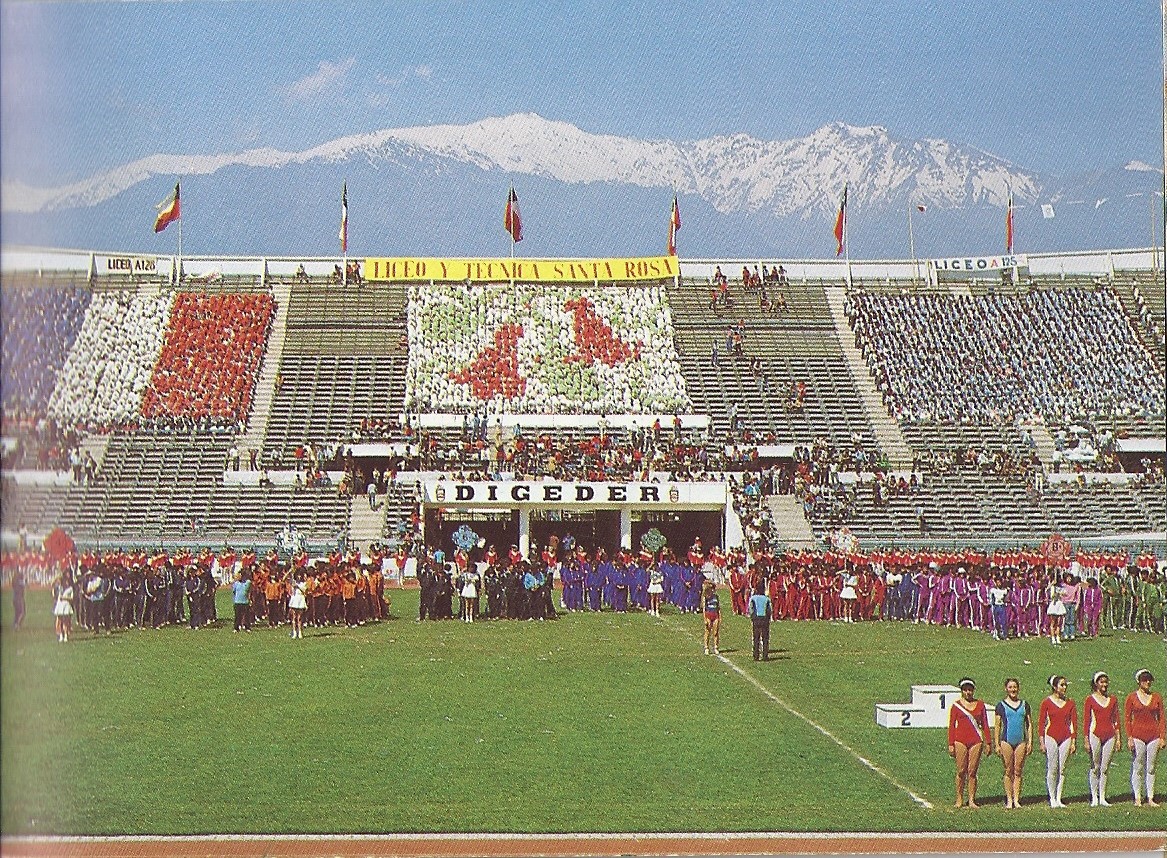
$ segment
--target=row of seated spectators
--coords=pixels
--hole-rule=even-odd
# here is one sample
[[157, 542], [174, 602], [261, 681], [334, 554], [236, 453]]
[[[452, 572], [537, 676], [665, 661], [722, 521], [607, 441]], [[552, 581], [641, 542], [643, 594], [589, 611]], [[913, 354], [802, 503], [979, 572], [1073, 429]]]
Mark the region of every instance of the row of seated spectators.
[[1025, 295], [898, 295], [849, 292], [845, 306], [857, 343], [892, 415], [903, 422], [1004, 422], [1041, 417], [1059, 425], [1092, 416], [1162, 417], [1165, 413], [1164, 379], [1136, 336], [1116, 296], [1109, 289], [1038, 290]]
[[593, 289], [528, 284], [469, 287], [439, 284], [411, 287], [407, 316], [409, 348], [405, 401], [407, 409], [425, 411], [473, 411], [488, 403], [503, 404], [510, 413], [632, 413], [686, 411], [691, 408], [673, 340], [671, 315], [664, 290], [660, 286]]
[[[854, 520], [861, 509], [879, 509], [888, 505], [892, 499], [899, 497], [909, 497], [919, 492], [923, 483], [920, 475], [914, 472], [907, 476], [877, 471], [870, 480], [865, 482], [829, 483], [824, 485], [808, 484], [796, 480], [794, 493], [802, 501], [804, 513], [809, 521], [826, 522], [834, 526]], [[915, 510], [921, 535], [927, 532], [923, 506], [918, 503]]]
[[758, 448], [728, 444], [717, 446], [705, 444], [701, 433], [688, 434], [679, 440], [670, 435], [654, 439], [651, 433], [641, 433], [639, 437], [592, 436], [579, 441], [567, 441], [544, 433], [534, 437], [518, 436], [496, 447], [480, 440], [442, 442], [422, 431], [417, 448], [417, 457], [405, 460], [401, 467], [459, 472], [471, 479], [494, 479], [503, 474], [511, 474], [520, 479], [548, 478], [591, 481], [645, 479], [650, 471], [669, 473], [674, 480], [707, 480], [711, 472], [748, 470], [758, 468]]
[[47, 414], [57, 423], [98, 431], [150, 428], [160, 431], [209, 431], [238, 428], [245, 425], [275, 309], [271, 294], [158, 293], [151, 290], [106, 292], [93, 295], [71, 348], [64, 359], [47, 404]]
[[912, 471], [937, 475], [949, 475], [961, 472], [975, 472], [980, 474], [1007, 477], [1026, 477], [1034, 470], [1041, 470], [1041, 464], [1034, 450], [1022, 453], [1004, 448], [993, 449], [971, 445], [946, 448], [931, 448], [914, 452]]
[[173, 297], [166, 293], [117, 291], [95, 294], [76, 340], [60, 372], [48, 406], [49, 415], [55, 420], [92, 430], [103, 431], [134, 422], [138, 416], [142, 393], [148, 383], [155, 361], [162, 348], [165, 320]]
[[35, 420], [44, 415], [59, 372], [77, 336], [89, 305], [91, 292], [79, 287], [27, 287], [6, 285], [0, 293], [0, 317], [3, 327], [2, 348], [2, 402], [5, 421], [26, 419]]
[[[363, 418], [344, 441], [353, 444], [375, 441], [416, 443], [420, 432], [416, 415], [405, 413], [395, 418]], [[497, 417], [491, 418], [483, 412], [464, 413], [461, 434], [462, 440], [483, 441], [494, 447], [525, 433], [520, 424], [504, 428]], [[756, 432], [742, 424], [735, 402], [731, 407], [731, 427], [724, 437], [724, 443], [741, 446], [778, 445], [780, 441], [775, 431]], [[657, 440], [668, 434], [677, 440], [683, 431], [677, 425], [684, 422], [675, 414], [671, 426], [667, 418], [663, 424], [658, 416], [652, 423], [629, 430], [634, 446], [643, 443], [640, 439], [643, 434], [650, 434]], [[602, 415], [599, 422], [598, 434], [610, 434], [605, 420]], [[705, 432], [705, 444], [713, 441]], [[799, 381], [800, 389], [805, 391], [805, 385]]]

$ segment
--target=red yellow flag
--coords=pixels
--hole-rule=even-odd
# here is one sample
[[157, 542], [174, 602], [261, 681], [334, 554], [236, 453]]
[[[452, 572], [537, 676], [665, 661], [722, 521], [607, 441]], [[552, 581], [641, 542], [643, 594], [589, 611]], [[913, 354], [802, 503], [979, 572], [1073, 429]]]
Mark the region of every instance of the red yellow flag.
[[667, 248], [667, 252], [669, 256], [677, 256], [676, 234], [681, 226], [677, 196], [675, 194], [670, 215]]
[[154, 226], [155, 233], [159, 233], [165, 229], [174, 221], [180, 219], [180, 185], [176, 182], [174, 191], [157, 207], [159, 211]]
[[837, 243], [836, 256], [841, 255], [844, 249], [847, 199], [848, 187], [845, 182], [844, 190], [841, 199], [834, 227], [834, 235]]

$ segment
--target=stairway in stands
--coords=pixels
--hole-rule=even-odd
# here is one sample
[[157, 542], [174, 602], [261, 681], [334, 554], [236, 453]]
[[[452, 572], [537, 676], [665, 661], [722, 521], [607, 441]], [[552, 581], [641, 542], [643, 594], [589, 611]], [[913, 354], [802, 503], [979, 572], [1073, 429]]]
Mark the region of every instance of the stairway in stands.
[[766, 498], [773, 519], [776, 531], [787, 549], [792, 550], [815, 547], [817, 543], [811, 524], [806, 518], [801, 502], [794, 495], [771, 495]]
[[263, 362], [256, 382], [251, 413], [246, 432], [239, 440], [238, 444], [243, 460], [247, 462], [247, 450], [261, 450], [267, 430], [274, 395], [275, 381], [279, 371], [285, 340], [291, 289], [287, 283], [276, 283], [271, 287], [276, 304], [276, 311]]
[[1035, 451], [1039, 460], [1047, 471], [1052, 470], [1052, 459], [1056, 446], [1054, 440], [1045, 424], [1041, 422], [1036, 422], [1030, 427], [1036, 447]]
[[886, 453], [893, 470], [909, 470], [912, 463], [912, 452], [898, 424], [889, 414], [884, 404], [882, 396], [873, 382], [862, 354], [854, 344], [854, 334], [848, 322], [844, 308], [846, 294], [844, 288], [827, 288], [826, 296], [843, 354], [867, 416], [872, 424], [879, 447]]
[[1165, 367], [1162, 347], [1156, 342], [1156, 335], [1140, 317], [1139, 309], [1132, 280], [1116, 277], [1111, 285], [1115, 294], [1119, 300], [1136, 336], [1150, 354], [1154, 363], [1162, 373]]
[[381, 539], [386, 515], [386, 499], [381, 495], [375, 509], [371, 509], [367, 500], [363, 497], [354, 498], [352, 505], [349, 526], [349, 537], [352, 544], [363, 549], [371, 543]]

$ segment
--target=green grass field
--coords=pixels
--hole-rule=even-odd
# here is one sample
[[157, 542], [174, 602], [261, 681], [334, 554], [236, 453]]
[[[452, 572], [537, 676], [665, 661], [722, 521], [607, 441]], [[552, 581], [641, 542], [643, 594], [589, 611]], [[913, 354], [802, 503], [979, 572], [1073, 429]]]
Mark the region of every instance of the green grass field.
[[1110, 635], [1053, 649], [1047, 641], [996, 642], [979, 633], [897, 624], [776, 623], [771, 633], [776, 659], [759, 665], [750, 658], [748, 620], [726, 617], [722, 653], [777, 697], [933, 805], [926, 809], [851, 753], [775, 703], [729, 666], [700, 652], [700, 617], [572, 614], [553, 622], [416, 623], [417, 591], [392, 591], [395, 619], [358, 629], [307, 630], [304, 641], [290, 641], [286, 628], [232, 634], [226, 593], [221, 593], [219, 628], [124, 632], [96, 638], [81, 630], [67, 646], [55, 642], [47, 593], [31, 592], [26, 629], [10, 630], [10, 601], [5, 594], [2, 642], [2, 827], [5, 834], [392, 832], [1162, 830], [1167, 813], [1131, 805], [1128, 754], [1118, 752], [1110, 776], [1111, 809], [1088, 808], [1084, 753], [1073, 758], [1066, 792], [1071, 808], [1052, 812], [1044, 802], [1044, 758], [1037, 754], [1027, 765], [1026, 808], [1004, 811], [998, 758], [981, 766], [980, 811], [952, 810], [952, 770], [943, 729], [887, 730], [874, 724], [874, 703], [908, 701], [912, 683], [949, 683], [971, 674], [991, 707], [1006, 675], [1017, 675], [1036, 712], [1049, 673], [1065, 673], [1079, 706], [1094, 670], [1107, 669], [1120, 696], [1130, 691], [1136, 666], [1163, 667], [1165, 643], [1153, 635]]

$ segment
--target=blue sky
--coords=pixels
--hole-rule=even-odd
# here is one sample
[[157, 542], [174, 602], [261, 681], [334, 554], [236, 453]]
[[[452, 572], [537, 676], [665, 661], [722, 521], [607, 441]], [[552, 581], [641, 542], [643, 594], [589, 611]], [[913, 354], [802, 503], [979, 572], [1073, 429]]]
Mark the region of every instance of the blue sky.
[[6, 177], [38, 185], [60, 185], [155, 152], [212, 153], [261, 146], [298, 150], [345, 134], [415, 124], [464, 122], [526, 110], [571, 122], [588, 131], [681, 140], [743, 132], [767, 139], [801, 136], [830, 121], [884, 125], [896, 137], [940, 137], [981, 147], [1027, 168], [1057, 174], [1117, 166], [1133, 159], [1162, 164], [1160, 4], [1149, 2], [966, 2], [843, 0], [820, 2], [510, 2], [178, 2], [50, 3], [1, 0], [0, 57], [3, 74], [0, 168]]

